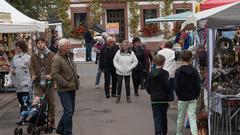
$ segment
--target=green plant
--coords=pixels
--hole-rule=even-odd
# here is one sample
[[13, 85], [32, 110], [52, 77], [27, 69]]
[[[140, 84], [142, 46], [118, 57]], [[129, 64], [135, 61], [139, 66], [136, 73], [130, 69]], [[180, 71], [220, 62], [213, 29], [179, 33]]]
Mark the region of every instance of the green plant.
[[135, 4], [135, 0], [130, 0], [129, 3], [129, 9], [131, 16], [130, 14], [129, 20], [129, 24], [130, 32], [132, 36], [137, 36], [138, 34], [138, 30], [137, 30], [139, 23], [139, 16], [140, 18], [139, 11], [139, 6], [136, 2]]
[[93, 0], [89, 3], [88, 10], [90, 14], [90, 17], [88, 17], [88, 23], [89, 27], [92, 27], [96, 24], [100, 23], [102, 19], [103, 14], [101, 4], [101, 0]]
[[63, 25], [63, 29], [64, 35], [65, 37], [69, 37], [73, 28], [72, 28], [70, 19], [69, 18], [67, 11], [70, 7], [70, 5], [71, 1], [69, 0], [59, 0], [59, 8], [56, 10], [58, 11], [57, 15], [58, 19], [62, 20]]
[[[164, 4], [164, 7], [162, 11], [162, 16], [166, 16], [171, 14], [172, 12], [171, 3], [172, 5], [173, 0], [163, 0]], [[171, 33], [170, 28], [170, 26], [166, 21], [163, 25], [164, 29], [163, 30], [164, 38], [168, 38], [172, 36], [168, 33]]]

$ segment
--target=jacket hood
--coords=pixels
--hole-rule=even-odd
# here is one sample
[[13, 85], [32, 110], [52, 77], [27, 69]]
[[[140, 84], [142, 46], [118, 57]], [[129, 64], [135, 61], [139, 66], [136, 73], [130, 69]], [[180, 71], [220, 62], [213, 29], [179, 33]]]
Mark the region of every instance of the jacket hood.
[[187, 76], [192, 76], [193, 73], [194, 75], [194, 67], [193, 69], [191, 65], [184, 65], [180, 67], [180, 71], [182, 72]]
[[156, 69], [152, 71], [152, 75], [153, 79], [158, 80], [160, 79], [160, 73], [162, 69]]

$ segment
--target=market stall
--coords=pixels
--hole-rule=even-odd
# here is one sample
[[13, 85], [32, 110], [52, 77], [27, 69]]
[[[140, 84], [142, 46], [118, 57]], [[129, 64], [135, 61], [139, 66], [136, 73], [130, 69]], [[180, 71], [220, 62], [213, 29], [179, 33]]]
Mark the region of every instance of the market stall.
[[11, 33], [28, 32], [34, 32], [32, 31], [44, 32], [46, 27], [45, 22], [40, 22], [42, 21], [35, 20], [25, 15], [13, 7], [8, 3], [4, 0], [0, 0], [0, 12], [7, 13], [11, 14], [10, 15], [10, 23], [9, 21], [5, 22], [0, 22], [0, 33]]
[[[235, 30], [240, 23], [240, 16], [239, 14], [240, 2], [230, 4], [207, 10], [198, 13], [191, 16], [186, 22], [194, 22], [197, 26], [202, 28], [207, 29], [207, 40], [208, 62], [208, 68], [207, 66], [208, 74], [207, 86], [208, 94], [208, 123], [209, 135], [214, 134], [223, 134], [232, 135], [233, 127], [239, 134], [240, 130], [239, 128], [240, 122], [239, 117], [240, 112], [239, 108], [240, 98], [239, 92], [240, 87], [239, 82], [239, 64], [240, 59], [239, 51], [239, 43], [234, 45], [230, 41], [232, 40], [223, 40], [219, 32], [220, 29], [231, 28]], [[215, 114], [222, 114], [216, 116]]]
[[[26, 41], [30, 41], [31, 39], [30, 38], [32, 33], [41, 32], [45, 32], [47, 25], [43, 22], [36, 20], [33, 19], [25, 15], [13, 7], [8, 3], [4, 0], [0, 0], [0, 46], [1, 50], [0, 61], [0, 91], [5, 90], [7, 89], [3, 86], [4, 81], [4, 77], [8, 72], [8, 71], [4, 63], [9, 62], [13, 56], [14, 52], [14, 43], [21, 38], [21, 39], [25, 39]], [[28, 45], [31, 46], [31, 44]]]

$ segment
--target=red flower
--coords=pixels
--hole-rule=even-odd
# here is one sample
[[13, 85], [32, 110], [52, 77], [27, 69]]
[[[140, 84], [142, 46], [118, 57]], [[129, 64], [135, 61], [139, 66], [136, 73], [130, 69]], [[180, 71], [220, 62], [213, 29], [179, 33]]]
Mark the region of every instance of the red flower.
[[161, 32], [160, 31], [157, 25], [158, 24], [146, 24], [142, 29], [140, 32], [142, 32], [142, 35], [146, 37], [149, 37], [157, 35]]

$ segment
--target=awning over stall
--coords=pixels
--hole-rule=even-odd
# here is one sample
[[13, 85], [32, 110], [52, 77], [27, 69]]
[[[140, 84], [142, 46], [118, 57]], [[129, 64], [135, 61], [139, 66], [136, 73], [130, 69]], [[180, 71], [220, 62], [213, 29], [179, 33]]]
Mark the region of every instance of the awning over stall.
[[230, 3], [239, 2], [240, 2], [240, 0], [206, 0], [200, 3], [200, 9], [201, 11], [209, 9], [220, 6], [225, 5]]
[[45, 22], [40, 22], [42, 21], [35, 20], [25, 15], [16, 9], [4, 0], [0, 0], [0, 12], [9, 13], [11, 16], [11, 22], [0, 22], [0, 33], [9, 33], [26, 32], [30, 32], [35, 31], [44, 32], [46, 27]]
[[209, 28], [216, 28], [223, 27], [231, 25], [239, 25], [240, 19], [239, 8], [240, 10], [240, 2], [236, 2], [234, 3], [233, 3], [221, 6], [200, 12], [192, 15], [188, 17], [185, 23], [187, 24], [191, 23], [195, 23], [198, 22], [198, 26], [203, 27], [206, 25]]
[[144, 22], [149, 23], [164, 22], [181, 21], [185, 21], [187, 18], [188, 17], [194, 13], [189, 11], [187, 12], [176, 14], [171, 15], [157, 18], [148, 19]]

